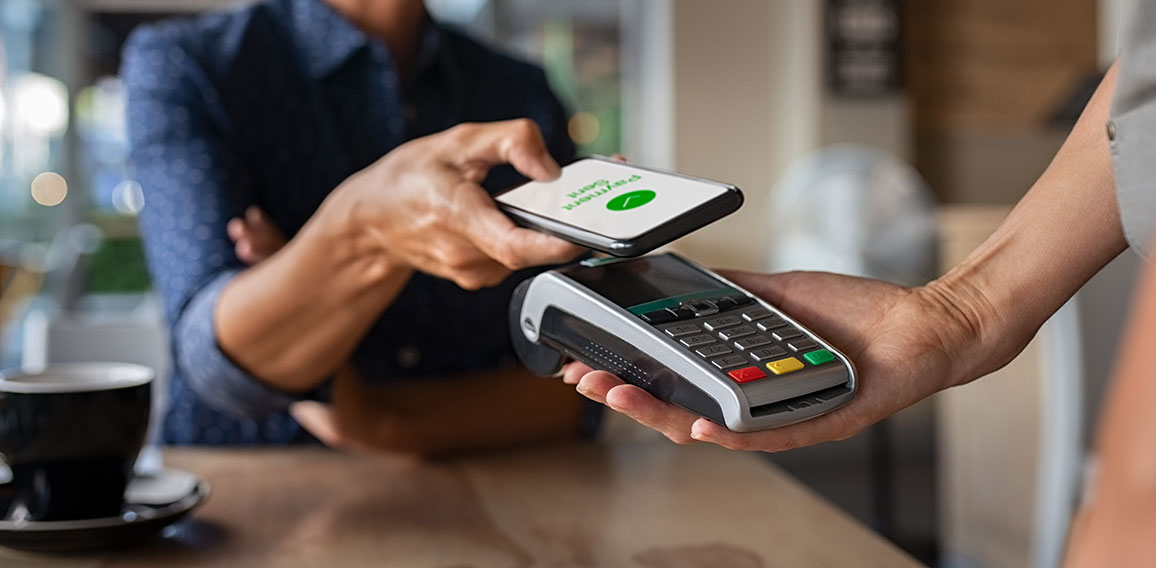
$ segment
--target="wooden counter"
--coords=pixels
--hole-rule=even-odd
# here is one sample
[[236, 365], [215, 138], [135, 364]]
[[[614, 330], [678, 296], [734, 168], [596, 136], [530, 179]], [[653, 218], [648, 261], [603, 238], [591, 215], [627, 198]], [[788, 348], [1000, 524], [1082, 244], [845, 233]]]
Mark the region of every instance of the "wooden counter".
[[212, 496], [193, 516], [155, 541], [122, 551], [53, 557], [0, 549], [1, 566], [68, 567], [129, 566], [227, 566], [231, 567], [324, 566], [522, 567], [527, 566], [634, 567], [644, 568], [818, 566], [897, 567], [918, 565], [912, 559], [757, 455], [734, 452], [708, 445], [677, 446], [647, 433], [605, 441], [574, 443], [465, 457], [433, 463], [397, 457], [347, 455], [320, 449], [170, 449], [166, 454], [167, 466], [195, 472], [213, 484]]

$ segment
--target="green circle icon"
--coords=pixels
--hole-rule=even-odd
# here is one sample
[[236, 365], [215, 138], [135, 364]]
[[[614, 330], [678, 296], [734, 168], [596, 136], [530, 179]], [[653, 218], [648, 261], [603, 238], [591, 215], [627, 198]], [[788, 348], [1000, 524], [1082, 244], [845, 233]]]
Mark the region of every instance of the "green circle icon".
[[606, 205], [607, 209], [615, 211], [623, 211], [639, 207], [648, 203], [654, 199], [657, 194], [651, 190], [636, 190], [618, 196], [610, 200]]

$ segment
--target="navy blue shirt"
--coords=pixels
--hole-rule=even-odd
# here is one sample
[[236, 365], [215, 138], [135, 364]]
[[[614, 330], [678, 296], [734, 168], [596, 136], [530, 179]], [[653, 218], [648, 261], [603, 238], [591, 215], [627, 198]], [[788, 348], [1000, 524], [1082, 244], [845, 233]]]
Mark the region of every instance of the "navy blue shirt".
[[[334, 187], [405, 141], [440, 131], [460, 122], [482, 122], [527, 117], [538, 123], [554, 157], [563, 164], [574, 156], [565, 126], [566, 116], [540, 69], [499, 54], [432, 22], [426, 26], [413, 74], [403, 82], [385, 45], [368, 37], [321, 0], [272, 0], [229, 11], [139, 27], [126, 44], [122, 68], [133, 162], [145, 196], [140, 225], [153, 282], [163, 298], [172, 333], [174, 368], [164, 439], [177, 444], [240, 444], [289, 443], [310, 438], [285, 411], [296, 397], [269, 387], [233, 364], [218, 348], [211, 317], [221, 289], [244, 268], [235, 255], [224, 225], [251, 204], [263, 208], [288, 237], [296, 234]], [[448, 281], [417, 273], [354, 351], [352, 362], [367, 381], [388, 381], [491, 369], [515, 363], [506, 327], [506, 308], [514, 285], [530, 273], [524, 272], [493, 288], [468, 293]], [[522, 181], [510, 167], [495, 168], [484, 184], [490, 192]]]

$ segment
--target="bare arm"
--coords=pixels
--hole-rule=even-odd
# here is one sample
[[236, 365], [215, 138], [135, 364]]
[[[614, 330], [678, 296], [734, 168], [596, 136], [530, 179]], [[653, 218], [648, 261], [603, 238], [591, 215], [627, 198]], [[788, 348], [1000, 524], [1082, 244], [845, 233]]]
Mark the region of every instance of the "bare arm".
[[[331, 402], [297, 401], [289, 409], [299, 423], [329, 446], [345, 449], [398, 452], [426, 456], [444, 454], [462, 450], [498, 447], [572, 436], [579, 432], [585, 401], [564, 385], [532, 376], [520, 368], [461, 374], [436, 380], [416, 379], [375, 386], [365, 383], [352, 365], [345, 363], [338, 372], [331, 388]], [[239, 258], [251, 265], [262, 263], [286, 245], [280, 230], [258, 209], [252, 206], [243, 217], [230, 220], [228, 230]]]
[[217, 304], [214, 317], [219, 345], [234, 361], [261, 380], [280, 389], [299, 392], [310, 390], [346, 361], [367, 330], [402, 289], [414, 269], [453, 280], [469, 290], [502, 282], [515, 268], [566, 261], [581, 250], [552, 236], [517, 227], [499, 211], [479, 184], [491, 166], [508, 162], [530, 178], [549, 179], [559, 172], [533, 122], [520, 120], [500, 123], [463, 125], [401, 146], [371, 166], [349, 178], [331, 194], [302, 230], [280, 251], [239, 275], [224, 289]]
[[341, 221], [341, 203], [326, 202], [296, 237], [270, 258], [243, 272], [222, 292], [215, 311], [215, 323], [221, 348], [250, 373], [269, 384], [285, 391], [309, 391], [348, 358], [369, 328], [402, 289], [409, 278], [412, 269], [383, 255], [373, 255], [371, 246], [358, 237], [354, 228]]
[[980, 335], [985, 351], [1012, 337], [1022, 339], [1014, 350], [997, 350], [1002, 357], [972, 369], [961, 369], [964, 375], [982, 375], [1004, 365], [1025, 346], [1041, 325], [1097, 272], [1127, 247], [1118, 211], [1110, 152], [1106, 130], [1118, 67], [1113, 64], [1054, 160], [997, 231], [950, 272], [933, 284], [931, 288], [952, 296]]

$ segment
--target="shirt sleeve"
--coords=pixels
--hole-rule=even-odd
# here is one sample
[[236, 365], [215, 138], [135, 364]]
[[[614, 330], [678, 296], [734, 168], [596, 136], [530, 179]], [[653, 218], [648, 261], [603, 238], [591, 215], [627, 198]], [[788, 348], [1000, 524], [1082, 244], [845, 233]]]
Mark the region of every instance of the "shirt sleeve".
[[140, 228], [153, 285], [162, 297], [171, 331], [175, 368], [202, 402], [236, 418], [258, 418], [286, 407], [295, 397], [265, 385], [234, 364], [219, 348], [213, 321], [214, 308], [221, 291], [243, 268], [224, 229], [229, 218], [253, 201], [253, 183], [233, 152], [226, 147], [229, 125], [221, 116], [219, 98], [204, 69], [197, 65], [175, 28], [142, 26], [129, 39], [124, 50], [121, 72], [126, 91], [126, 115], [132, 162], [146, 200], [140, 215]]
[[1156, 1], [1134, 2], [1132, 15], [1127, 26], [1125, 43], [1119, 59], [1119, 68], [1110, 121], [1106, 128], [1112, 154], [1118, 206], [1126, 239], [1133, 249], [1153, 261], [1152, 237], [1156, 232], [1156, 188], [1152, 180], [1156, 171], [1150, 154], [1156, 143], [1156, 67], [1152, 65], [1156, 55]]

